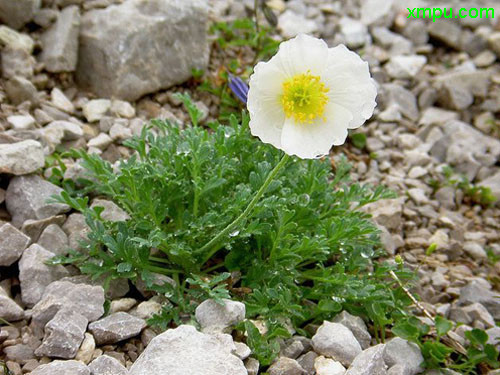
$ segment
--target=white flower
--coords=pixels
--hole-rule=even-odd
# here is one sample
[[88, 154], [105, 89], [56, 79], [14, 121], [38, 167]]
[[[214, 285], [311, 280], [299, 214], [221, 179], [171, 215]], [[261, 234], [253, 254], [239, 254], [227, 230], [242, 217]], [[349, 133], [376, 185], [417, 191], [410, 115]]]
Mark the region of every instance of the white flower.
[[315, 158], [328, 153], [332, 145], [340, 145], [344, 143], [349, 129], [359, 128], [372, 114], [375, 107], [376, 87], [370, 75], [368, 65], [359, 56], [342, 45], [329, 49], [324, 41], [301, 33], [296, 37], [281, 44], [278, 53], [267, 62], [261, 62], [257, 64], [250, 79], [247, 105], [250, 113], [250, 126], [252, 134], [259, 137], [264, 143], [269, 143], [291, 155], [295, 155], [301, 158]]

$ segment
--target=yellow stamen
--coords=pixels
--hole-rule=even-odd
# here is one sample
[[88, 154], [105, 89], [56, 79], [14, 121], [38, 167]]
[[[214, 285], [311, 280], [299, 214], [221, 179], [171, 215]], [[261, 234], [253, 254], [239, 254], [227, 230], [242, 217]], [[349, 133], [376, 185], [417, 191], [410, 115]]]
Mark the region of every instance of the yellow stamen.
[[308, 71], [307, 73], [299, 74], [286, 80], [283, 84], [283, 93], [281, 100], [285, 114], [287, 118], [293, 117], [296, 122], [309, 124], [319, 117], [323, 116], [326, 104], [328, 103], [328, 98], [327, 94], [329, 90], [321, 81], [319, 76], [314, 76]]

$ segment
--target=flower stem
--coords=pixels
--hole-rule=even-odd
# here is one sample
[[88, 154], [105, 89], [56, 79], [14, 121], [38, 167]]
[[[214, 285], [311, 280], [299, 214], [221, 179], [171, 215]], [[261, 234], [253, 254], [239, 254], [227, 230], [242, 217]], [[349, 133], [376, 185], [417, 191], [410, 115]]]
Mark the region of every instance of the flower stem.
[[240, 225], [242, 221], [246, 219], [265, 192], [278, 173], [288, 160], [289, 157], [286, 153], [279, 162], [269, 174], [260, 189], [256, 193], [248, 205], [242, 213], [206, 244], [196, 252], [203, 253], [210, 250], [204, 258], [203, 263], [210, 259], [220, 248], [216, 247], [220, 240], [232, 232]]

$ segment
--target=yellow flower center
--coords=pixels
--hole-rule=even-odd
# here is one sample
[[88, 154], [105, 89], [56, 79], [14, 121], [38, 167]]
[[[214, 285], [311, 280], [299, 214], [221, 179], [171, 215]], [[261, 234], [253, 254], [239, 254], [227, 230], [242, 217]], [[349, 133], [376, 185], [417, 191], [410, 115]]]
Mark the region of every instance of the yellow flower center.
[[293, 117], [296, 122], [301, 123], [311, 123], [316, 119], [323, 116], [328, 99], [327, 94], [329, 90], [321, 81], [319, 76], [314, 76], [308, 71], [307, 73], [299, 74], [286, 80], [283, 84], [283, 93], [281, 100], [285, 114], [287, 118]]

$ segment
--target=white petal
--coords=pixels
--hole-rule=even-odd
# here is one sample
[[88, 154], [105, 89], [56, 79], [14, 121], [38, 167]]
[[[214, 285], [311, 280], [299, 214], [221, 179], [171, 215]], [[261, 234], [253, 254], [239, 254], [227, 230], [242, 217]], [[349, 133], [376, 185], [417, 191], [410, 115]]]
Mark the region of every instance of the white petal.
[[311, 124], [299, 124], [290, 118], [286, 120], [282, 130], [281, 145], [283, 150], [288, 154], [297, 156], [301, 158], [308, 159], [315, 158], [322, 155], [328, 154], [332, 145], [340, 145], [344, 143], [348, 133], [347, 127], [353, 118], [352, 114], [342, 106], [330, 102], [325, 111], [325, 118], [317, 121]]
[[375, 100], [377, 92], [374, 80], [370, 76], [368, 63], [364, 61], [355, 53], [348, 50], [343, 44], [329, 50], [328, 62], [328, 66], [322, 77], [323, 80], [330, 90], [329, 95], [331, 101], [344, 107], [352, 113], [353, 118], [347, 127], [350, 129], [357, 128], [372, 116], [376, 104]]
[[250, 115], [250, 128], [252, 135], [259, 137], [264, 143], [269, 143], [278, 148], [281, 148], [281, 129], [285, 120], [285, 115], [280, 100], [283, 82], [287, 77], [280, 71], [277, 65], [277, 61], [276, 56], [266, 63], [261, 62], [255, 67], [254, 72], [250, 78], [247, 105]]
[[309, 36], [305, 34], [300, 34], [294, 38], [280, 44], [279, 50], [275, 57], [279, 60], [280, 70], [286, 73], [287, 77], [289, 77], [309, 71], [314, 75], [321, 75], [325, 70], [328, 58], [329, 50], [327, 45], [323, 40]]

